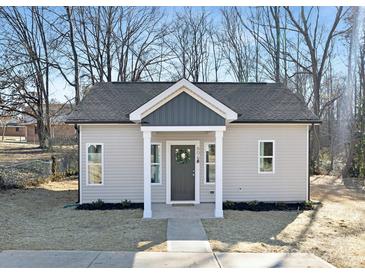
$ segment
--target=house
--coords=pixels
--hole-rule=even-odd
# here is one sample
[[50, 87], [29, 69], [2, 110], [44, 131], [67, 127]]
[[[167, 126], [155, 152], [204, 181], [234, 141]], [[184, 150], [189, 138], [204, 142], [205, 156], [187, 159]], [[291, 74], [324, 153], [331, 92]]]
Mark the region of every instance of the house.
[[0, 125], [1, 123], [0, 131], [0, 135], [2, 139], [6, 139], [6, 137], [12, 137], [14, 141], [25, 141], [26, 139], [26, 127], [21, 125], [18, 119], [4, 116], [0, 116]]
[[[76, 138], [76, 133], [75, 129], [73, 125], [67, 124], [65, 122], [72, 109], [70, 105], [61, 104], [55, 103], [49, 104], [50, 112], [50, 120], [51, 124], [50, 135], [51, 138], [60, 140]], [[32, 143], [38, 142], [37, 123], [36, 119], [34, 117], [27, 115], [23, 115], [23, 122], [20, 124], [26, 129], [26, 133], [25, 137], [28, 142], [34, 142]]]
[[76, 109], [68, 117], [67, 123], [77, 124], [80, 138], [80, 203], [87, 203], [100, 199], [106, 202], [119, 202], [125, 199], [144, 203], [144, 218], [150, 218], [153, 214], [150, 203], [183, 204], [215, 203], [215, 217], [223, 217], [222, 202], [226, 200], [237, 201], [272, 201], [293, 202], [308, 200], [308, 171], [309, 127], [321, 121], [306, 106], [302, 100], [281, 84], [267, 83], [193, 83], [183, 79], [177, 82], [99, 83], [93, 86]]

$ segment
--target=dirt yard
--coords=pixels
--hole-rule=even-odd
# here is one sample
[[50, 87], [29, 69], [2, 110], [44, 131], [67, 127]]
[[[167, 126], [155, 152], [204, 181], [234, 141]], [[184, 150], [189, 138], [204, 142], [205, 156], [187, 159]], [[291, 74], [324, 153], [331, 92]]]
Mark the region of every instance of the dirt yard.
[[75, 203], [77, 196], [77, 181], [64, 181], [44, 184], [37, 187], [20, 190], [9, 190], [0, 192], [0, 250], [14, 249], [33, 250], [49, 249], [58, 250], [125, 250], [136, 251], [140, 250], [155, 251], [166, 251], [166, 220], [142, 220], [142, 210], [83, 211], [72, 208], [64, 208], [64, 206]]
[[340, 180], [330, 176], [316, 176], [312, 178], [311, 198], [321, 202], [314, 211], [297, 212], [273, 211], [269, 212], [231, 211], [225, 211], [225, 220], [202, 220], [211, 244], [215, 251], [245, 252], [308, 252], [316, 254], [337, 267], [365, 267], [365, 193], [359, 193], [344, 186]]
[[32, 160], [49, 160], [52, 155], [56, 155], [62, 153], [66, 153], [72, 150], [72, 146], [55, 146], [54, 151], [50, 152], [45, 151], [39, 148], [37, 144], [14, 142], [0, 142], [0, 165], [16, 164], [17, 163]]

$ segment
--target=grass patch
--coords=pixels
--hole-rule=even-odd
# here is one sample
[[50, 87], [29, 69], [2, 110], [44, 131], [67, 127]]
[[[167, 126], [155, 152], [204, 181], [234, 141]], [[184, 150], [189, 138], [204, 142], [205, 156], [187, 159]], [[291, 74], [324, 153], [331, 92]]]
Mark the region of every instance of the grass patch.
[[312, 202], [310, 201], [302, 202], [298, 203], [294, 203], [272, 202], [273, 203], [267, 202], [250, 201], [248, 202], [241, 202], [225, 201], [223, 204], [223, 209], [226, 210], [236, 210], [241, 211], [245, 210], [252, 211], [281, 211], [300, 210], [298, 211], [307, 210], [312, 210], [314, 207]]
[[133, 203], [128, 200], [125, 200], [120, 203], [106, 203], [99, 199], [96, 201], [91, 203], [87, 203], [79, 205], [75, 208], [78, 210], [117, 210], [136, 209], [143, 209], [143, 203]]

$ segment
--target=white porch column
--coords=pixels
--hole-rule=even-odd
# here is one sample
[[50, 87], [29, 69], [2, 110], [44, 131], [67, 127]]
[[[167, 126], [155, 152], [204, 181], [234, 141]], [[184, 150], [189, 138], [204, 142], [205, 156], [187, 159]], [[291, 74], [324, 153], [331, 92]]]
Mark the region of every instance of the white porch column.
[[144, 147], [144, 198], [144, 209], [143, 218], [151, 218], [152, 216], [151, 203], [151, 131], [144, 131], [143, 133]]
[[223, 175], [222, 177], [223, 171], [223, 131], [215, 131], [215, 165], [216, 169], [215, 188], [215, 217], [218, 218], [223, 218], [223, 197], [222, 199], [223, 193], [222, 181]]

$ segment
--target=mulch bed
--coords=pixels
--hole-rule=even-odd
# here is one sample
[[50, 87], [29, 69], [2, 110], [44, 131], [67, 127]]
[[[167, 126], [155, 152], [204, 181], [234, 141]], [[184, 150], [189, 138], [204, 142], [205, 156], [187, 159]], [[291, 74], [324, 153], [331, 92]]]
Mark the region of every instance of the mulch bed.
[[259, 202], [255, 201], [249, 202], [237, 202], [227, 201], [223, 203], [223, 209], [226, 210], [237, 210], [241, 211], [245, 210], [252, 211], [280, 211], [301, 210], [299, 211], [306, 210], [312, 210], [313, 206], [312, 202], [290, 203], [275, 202], [277, 203]]
[[89, 203], [81, 204], [76, 207], [77, 210], [117, 210], [136, 209], [143, 209], [143, 203], [105, 203], [96, 202], [92, 203]]

